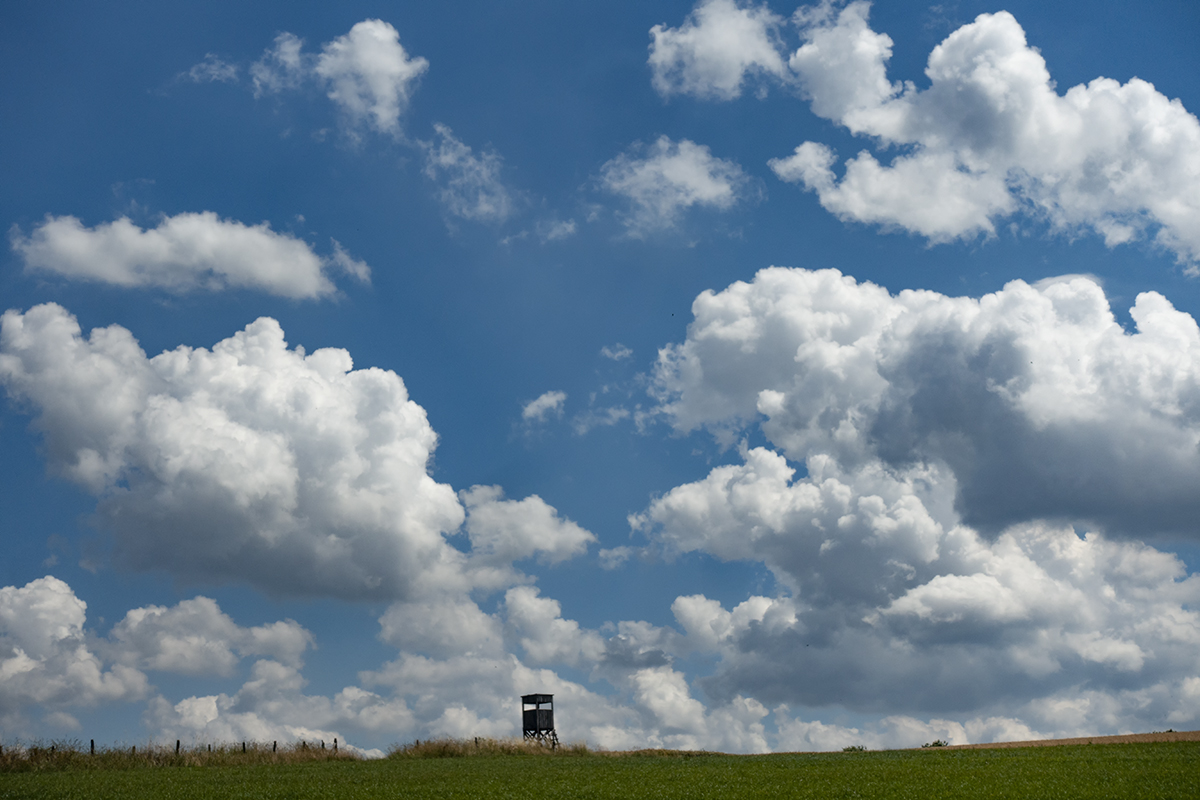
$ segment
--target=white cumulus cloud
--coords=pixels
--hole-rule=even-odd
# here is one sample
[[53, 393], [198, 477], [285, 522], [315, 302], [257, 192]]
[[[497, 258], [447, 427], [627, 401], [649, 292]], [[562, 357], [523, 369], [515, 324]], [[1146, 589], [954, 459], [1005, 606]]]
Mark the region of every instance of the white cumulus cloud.
[[[144, 716], [144, 722], [162, 738], [197, 742], [270, 741], [293, 742], [303, 740], [313, 744], [323, 740], [330, 749], [336, 737], [340, 748], [347, 746], [346, 732], [361, 734], [376, 732], [406, 734], [413, 729], [413, 713], [402, 698], [387, 698], [355, 686], [346, 687], [332, 696], [306, 695], [303, 691], [306, 681], [296, 668], [266, 659], [254, 663], [250, 678], [236, 693], [189, 697], [174, 703], [159, 695], [152, 700]], [[384, 755], [378, 750], [363, 753], [377, 757]]]
[[261, 58], [249, 67], [256, 96], [297, 88], [311, 80], [325, 88], [328, 97], [341, 112], [347, 134], [357, 139], [365, 129], [396, 137], [401, 136], [401, 121], [421, 76], [430, 66], [426, 59], [409, 55], [399, 40], [399, 34], [391, 24], [378, 19], [368, 19], [355, 24], [348, 33], [324, 44], [319, 54], [305, 53], [303, 40], [288, 32], [280, 33]]
[[[128, 330], [115, 325], [84, 336], [76, 320], [60, 306], [50, 304], [0, 317], [0, 380], [11, 398], [36, 414], [35, 426], [44, 433], [50, 468], [98, 496], [97, 519], [114, 537], [116, 556], [134, 568], [164, 570], [185, 581], [243, 581], [272, 593], [420, 602], [477, 589], [495, 591], [526, 579], [511, 563], [534, 556], [553, 564], [583, 553], [594, 537], [535, 495], [521, 500], [505, 500], [499, 487], [474, 487], [458, 497], [450, 486], [435, 482], [427, 470], [437, 439], [423, 408], [411, 400], [399, 375], [380, 369], [355, 369], [346, 350], [289, 348], [277, 321], [263, 317], [209, 349], [181, 347], [148, 359]], [[298, 657], [299, 632], [278, 631], [292, 646], [248, 641], [268, 632], [238, 634], [236, 649], [294, 663]], [[227, 628], [214, 607], [200, 606], [144, 612], [130, 631], [191, 614], [211, 617], [209, 625]], [[464, 524], [473, 549], [465, 554], [446, 541]]]
[[992, 531], [1012, 523], [1037, 519], [1066, 519], [1095, 525], [1112, 536], [1195, 533], [1190, 522], [1200, 511], [1194, 487], [1200, 479], [1200, 327], [1154, 291], [1139, 294], [1130, 312], [1136, 328], [1129, 333], [1117, 322], [1100, 285], [1081, 275], [1030, 285], [1018, 280], [983, 298], [950, 297], [922, 290], [895, 294], [836, 272], [769, 268], [720, 292], [705, 292], [695, 300], [687, 341], [661, 350], [656, 379], [661, 411], [681, 432], [705, 426], [731, 444], [744, 427], [759, 421], [772, 444], [797, 463], [824, 452], [850, 468], [880, 460], [892, 468], [932, 468], [964, 522]]
[[[771, 446], [739, 449], [740, 459], [657, 497], [631, 523], [667, 556], [698, 551], [723, 560], [759, 562], [771, 569], [780, 591], [776, 597], [752, 597], [729, 611], [703, 595], [680, 596], [672, 608], [685, 636], [658, 638], [668, 654], [717, 653], [717, 670], [697, 683], [715, 704], [746, 696], [775, 709], [780, 744], [910, 746], [939, 736], [957, 741], [1159, 728], [1197, 724], [1195, 709], [1180, 711], [1195, 684], [1200, 660], [1200, 581], [1177, 557], [1144, 544], [1144, 536], [1193, 536], [1200, 423], [1200, 327], [1155, 292], [1139, 295], [1131, 312], [1136, 328], [1128, 332], [1116, 322], [1101, 288], [1087, 276], [1069, 276], [1032, 285], [1017, 281], [977, 300], [909, 290], [896, 295], [835, 272], [770, 268], [748, 281], [697, 297], [686, 341], [661, 350], [656, 380], [660, 412], [681, 432], [704, 426], [730, 445], [751, 428], [759, 427]], [[845, 728], [813, 720], [813, 709], [832, 705], [876, 716], [866, 728]]]
[[603, 657], [605, 646], [603, 638], [596, 632], [583, 629], [576, 621], [561, 618], [561, 603], [551, 598], [540, 597], [537, 589], [529, 586], [519, 586], [508, 590], [505, 597], [505, 612], [508, 623], [518, 632], [520, 644], [531, 664], [565, 664], [571, 666], [594, 664]]
[[[1118, 706], [1119, 727], [1160, 726], [1195, 674], [1200, 648], [1200, 617], [1193, 609], [1200, 596], [1200, 583], [1177, 558], [1139, 543], [1115, 542], [1092, 532], [1082, 539], [1072, 527], [1033, 523], [1012, 526], [991, 541], [959, 523], [930, 474], [899, 473], [876, 465], [847, 474], [826, 457], [809, 458], [807, 478], [798, 478], [780, 454], [758, 448], [746, 452], [743, 464], [715, 468], [706, 479], [678, 487], [655, 501], [636, 522], [669, 552], [706, 551], [720, 559], [762, 561], [788, 593], [778, 598], [752, 597], [729, 612], [703, 596], [679, 597], [673, 608], [692, 648], [721, 654], [717, 672], [699, 683], [714, 701], [746, 695], [766, 704], [837, 705], [877, 714], [995, 716], [1001, 712], [1032, 727], [1061, 734], [1102, 725], [1093, 714], [1070, 725], [1037, 711], [1037, 704], [1087, 691], [1100, 694]], [[1139, 708], [1130, 691], [1156, 695], [1155, 702]]]
[[656, 24], [650, 31], [652, 39], [649, 60], [654, 88], [662, 95], [683, 94], [726, 100], [738, 97], [748, 74], [763, 73], [779, 79], [787, 78], [785, 62], [779, 51], [777, 30], [784, 21], [765, 6], [742, 5], [734, 0], [701, 0], [678, 29]]
[[292, 666], [300, 666], [302, 653], [313, 644], [313, 636], [297, 623], [289, 620], [249, 628], [239, 627], [211, 598], [197, 597], [179, 602], [175, 607], [149, 606], [130, 610], [109, 632], [111, 656], [116, 661], [130, 666], [189, 675], [229, 675], [242, 657], [254, 655], [268, 656]]
[[828, 4], [796, 14], [804, 43], [788, 61], [816, 113], [875, 140], [881, 147], [902, 146], [901, 153], [884, 164], [866, 150], [849, 159], [840, 178], [833, 171], [837, 158], [827, 145], [805, 141], [792, 156], [769, 162], [779, 176], [816, 192], [822, 205], [840, 218], [909, 230], [936, 242], [993, 233], [997, 221], [1020, 212], [1047, 221], [1055, 231], [1095, 230], [1110, 247], [1148, 235], [1188, 266], [1200, 259], [1200, 122], [1177, 100], [1171, 100], [1137, 77], [1124, 84], [1101, 77], [1058, 94], [1042, 55], [1026, 41], [1025, 32], [1010, 13], [983, 14], [951, 34], [930, 53], [926, 72], [929, 88], [889, 81], [886, 72], [893, 40], [869, 28], [867, 2], [852, 2], [839, 10]]
[[329, 97], [339, 108], [353, 127], [366, 125], [382, 133], [399, 135], [399, 118], [406, 109], [417, 80], [428, 68], [428, 61], [420, 57], [411, 58], [400, 43], [398, 33], [392, 25], [379, 19], [368, 19], [355, 24], [348, 33], [325, 44], [313, 68], [315, 74], [326, 82]]
[[588, 545], [596, 540], [594, 535], [571, 521], [560, 517], [555, 509], [535, 494], [520, 500], [505, 499], [499, 486], [475, 486], [459, 494], [467, 510], [466, 531], [472, 543], [471, 562], [473, 566], [491, 568], [506, 566], [513, 562], [536, 556], [546, 563], [557, 563], [584, 553]]
[[651, 233], [676, 227], [685, 211], [696, 206], [726, 211], [745, 197], [749, 178], [737, 163], [713, 156], [709, 148], [686, 139], [676, 142], [663, 135], [649, 148], [637, 145], [607, 162], [601, 167], [600, 184], [604, 189], [629, 200], [631, 210], [622, 217], [628, 233], [633, 238], [643, 238]]
[[483, 612], [475, 602], [465, 595], [446, 594], [415, 602], [393, 604], [380, 619], [381, 630], [379, 639], [405, 652], [441, 658], [447, 658], [459, 655], [497, 657], [503, 653], [503, 635], [501, 623], [494, 617]]
[[143, 229], [125, 217], [89, 228], [74, 216], [49, 217], [25, 236], [16, 226], [10, 232], [11, 247], [25, 262], [26, 270], [127, 287], [153, 287], [176, 293], [200, 290], [214, 291], [232, 288], [248, 288], [296, 299], [328, 296], [336, 290], [328, 275], [332, 268], [368, 282], [369, 266], [352, 258], [335, 241], [333, 257], [319, 257], [306, 242], [284, 233], [274, 232], [266, 222], [254, 226], [220, 218], [212, 211], [165, 216], [155, 228]]
[[135, 567], [165, 569], [188, 580], [244, 580], [272, 592], [391, 598], [455, 580], [462, 558], [442, 537], [460, 524], [464, 515], [451, 487], [434, 482], [425, 469], [437, 439], [421, 407], [410, 400], [399, 376], [380, 369], [354, 370], [347, 351], [289, 349], [277, 322], [265, 317], [209, 350], [182, 347], [148, 359], [130, 333], [119, 326], [95, 330], [85, 339], [75, 319], [59, 306], [43, 305], [24, 313], [6, 312], [0, 330], [0, 377], [11, 397], [36, 409], [51, 468], [99, 496], [98, 518], [113, 532], [120, 557]]
[[65, 582], [50, 576], [31, 581], [23, 587], [11, 586], [0, 587], [0, 730], [20, 730], [23, 712], [37, 708], [65, 715], [60, 720], [70, 725], [72, 720], [63, 709], [137, 700], [150, 691], [145, 675], [135, 668], [122, 664], [106, 665], [91, 645], [85, 632], [86, 606]]

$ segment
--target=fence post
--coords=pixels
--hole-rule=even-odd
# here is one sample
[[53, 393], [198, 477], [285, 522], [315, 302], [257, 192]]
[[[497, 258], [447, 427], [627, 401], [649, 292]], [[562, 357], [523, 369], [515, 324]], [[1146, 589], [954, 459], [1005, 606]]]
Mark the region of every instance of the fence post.
[[333, 741], [333, 749], [335, 753], [338, 751], [338, 741], [336, 737], [335, 737]]
[[274, 741], [273, 744], [273, 749], [272, 751], [273, 753], [277, 751], [277, 741]]
[[180, 750], [180, 741], [178, 738], [176, 743], [175, 754], [179, 756]]
[[91, 755], [95, 755], [95, 744], [94, 739], [90, 739], [90, 749]]
[[243, 741], [242, 746], [242, 752], [245, 753], [246, 753], [246, 743], [247, 742]]

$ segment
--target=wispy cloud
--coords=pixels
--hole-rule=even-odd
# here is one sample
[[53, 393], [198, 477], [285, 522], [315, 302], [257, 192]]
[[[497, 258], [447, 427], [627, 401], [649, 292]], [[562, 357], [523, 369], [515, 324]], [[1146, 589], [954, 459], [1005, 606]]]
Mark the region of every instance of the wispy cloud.
[[470, 221], [499, 223], [504, 221], [515, 213], [515, 203], [512, 195], [501, 179], [502, 159], [497, 153], [489, 150], [476, 154], [473, 149], [455, 137], [447, 125], [435, 124], [436, 141], [420, 143], [425, 155], [424, 174], [439, 185], [438, 195], [443, 205], [451, 215]]
[[555, 390], [546, 392], [526, 404], [522, 410], [522, 419], [528, 423], [538, 423], [546, 421], [549, 417], [561, 418], [567, 396], [565, 392]]
[[239, 69], [237, 65], [227, 62], [213, 53], [207, 53], [204, 59], [191, 67], [188, 71], [179, 74], [178, 78], [190, 80], [195, 83], [219, 82], [226, 83], [236, 83], [239, 78]]
[[749, 178], [735, 162], [714, 157], [709, 148], [686, 139], [676, 142], [663, 135], [651, 146], [636, 145], [604, 164], [601, 169], [600, 184], [605, 190], [628, 199], [630, 207], [623, 218], [628, 236], [642, 239], [653, 232], [671, 229], [678, 225], [685, 211], [696, 206], [727, 211], [743, 198]]

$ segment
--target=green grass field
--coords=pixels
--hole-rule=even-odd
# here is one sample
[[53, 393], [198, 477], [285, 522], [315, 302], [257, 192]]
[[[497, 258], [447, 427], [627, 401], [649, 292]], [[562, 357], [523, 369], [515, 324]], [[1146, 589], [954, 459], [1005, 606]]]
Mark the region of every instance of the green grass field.
[[712, 798], [718, 800], [741, 798], [997, 798], [1200, 798], [1200, 742], [1179, 742], [966, 750], [932, 750], [752, 756], [668, 753], [612, 755], [576, 752], [552, 756], [517, 754], [449, 758], [397, 756], [373, 762], [343, 759], [236, 765], [234, 758], [211, 766], [156, 766], [133, 762], [96, 767], [47, 764], [39, 770], [0, 772], [0, 798], [123, 798], [281, 798]]

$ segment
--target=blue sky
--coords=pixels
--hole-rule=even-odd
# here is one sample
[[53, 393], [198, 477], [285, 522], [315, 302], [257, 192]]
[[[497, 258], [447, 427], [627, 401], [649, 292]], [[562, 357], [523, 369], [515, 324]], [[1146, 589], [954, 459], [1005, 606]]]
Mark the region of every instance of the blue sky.
[[1200, 478], [1200, 139], [1196, 8], [1189, 4], [860, 3], [800, 7], [709, 0], [698, 3], [29, 4], [0, 10], [4, 224], [0, 517], [0, 737], [113, 741], [338, 738], [368, 752], [419, 737], [518, 734], [519, 693], [554, 692], [562, 737], [608, 748], [655, 746], [752, 751], [894, 746], [1197, 727], [1200, 712], [1197, 482]]

